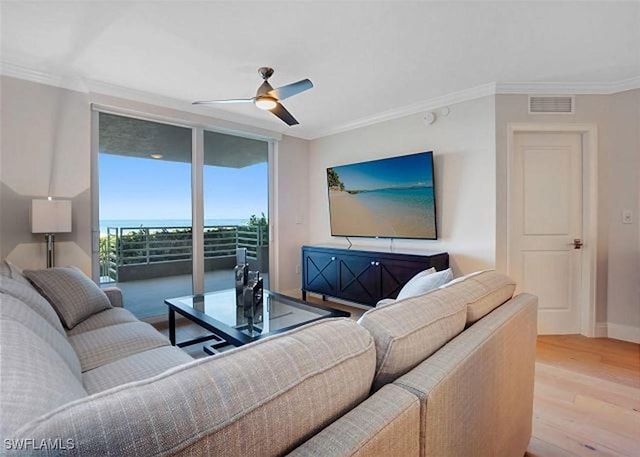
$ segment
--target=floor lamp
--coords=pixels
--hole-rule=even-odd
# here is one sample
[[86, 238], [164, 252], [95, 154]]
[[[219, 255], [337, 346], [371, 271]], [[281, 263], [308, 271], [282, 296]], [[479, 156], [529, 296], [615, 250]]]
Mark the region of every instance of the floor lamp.
[[55, 264], [54, 239], [54, 233], [67, 233], [71, 232], [72, 224], [72, 206], [70, 200], [54, 200], [49, 197], [48, 199], [33, 199], [31, 207], [31, 223], [32, 233], [45, 233], [47, 260], [47, 268], [52, 268]]

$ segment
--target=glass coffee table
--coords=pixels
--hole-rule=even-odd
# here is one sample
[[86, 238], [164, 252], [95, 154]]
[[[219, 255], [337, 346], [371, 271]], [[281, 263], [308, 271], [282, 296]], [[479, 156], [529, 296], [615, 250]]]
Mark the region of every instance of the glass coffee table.
[[[213, 345], [205, 346], [205, 352], [210, 354], [215, 353], [217, 348], [227, 345], [239, 346], [325, 318], [336, 317], [349, 317], [351, 313], [329, 308], [266, 290], [263, 291], [263, 304], [255, 309], [246, 311], [243, 307], [236, 306], [236, 289], [227, 290], [199, 295], [172, 298], [165, 300], [169, 310], [169, 334], [172, 345], [183, 347], [212, 340], [217, 340]], [[176, 312], [211, 332], [213, 334], [176, 343], [175, 318]]]

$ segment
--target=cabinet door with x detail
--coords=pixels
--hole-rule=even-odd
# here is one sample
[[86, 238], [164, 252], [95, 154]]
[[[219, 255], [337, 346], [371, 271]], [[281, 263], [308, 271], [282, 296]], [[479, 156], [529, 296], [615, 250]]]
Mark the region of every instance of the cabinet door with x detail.
[[372, 306], [376, 304], [379, 299], [380, 294], [379, 271], [379, 263], [375, 258], [366, 256], [338, 256], [338, 282], [340, 296], [345, 299]]
[[334, 296], [337, 292], [337, 260], [334, 254], [318, 252], [306, 252], [303, 256], [303, 272], [304, 276], [303, 289], [319, 293]]

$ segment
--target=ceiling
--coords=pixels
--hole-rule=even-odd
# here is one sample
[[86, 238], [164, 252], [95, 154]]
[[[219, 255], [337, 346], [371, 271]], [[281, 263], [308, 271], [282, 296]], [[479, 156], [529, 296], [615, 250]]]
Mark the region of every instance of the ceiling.
[[[1, 62], [68, 78], [83, 78], [187, 101], [206, 98], [244, 98], [253, 96], [260, 82], [257, 67], [272, 66], [276, 71], [270, 81], [274, 87], [309, 77], [316, 87], [286, 101], [285, 105], [302, 124], [289, 128], [271, 115], [248, 105], [225, 105], [217, 108], [215, 114], [296, 136], [312, 138], [368, 118], [492, 82], [527, 83], [613, 83], [640, 76], [640, 3], [636, 2], [381, 2], [268, 2], [190, 2], [177, 0], [161, 2], [11, 2], [1, 2]], [[201, 107], [203, 114], [213, 114], [212, 108]]]

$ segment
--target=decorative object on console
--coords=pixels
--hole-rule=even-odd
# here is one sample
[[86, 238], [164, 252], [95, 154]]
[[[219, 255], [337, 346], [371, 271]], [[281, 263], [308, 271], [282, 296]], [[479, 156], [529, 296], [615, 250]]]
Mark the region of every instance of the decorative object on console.
[[55, 265], [54, 239], [54, 233], [67, 233], [72, 231], [72, 208], [70, 200], [54, 200], [50, 197], [47, 199], [33, 199], [31, 207], [31, 228], [32, 233], [45, 233], [47, 257], [46, 264], [48, 269]]

